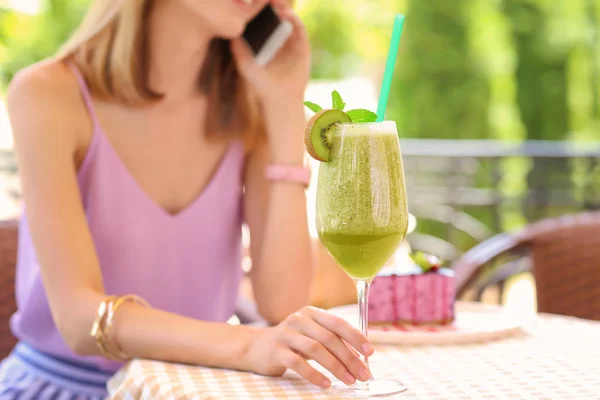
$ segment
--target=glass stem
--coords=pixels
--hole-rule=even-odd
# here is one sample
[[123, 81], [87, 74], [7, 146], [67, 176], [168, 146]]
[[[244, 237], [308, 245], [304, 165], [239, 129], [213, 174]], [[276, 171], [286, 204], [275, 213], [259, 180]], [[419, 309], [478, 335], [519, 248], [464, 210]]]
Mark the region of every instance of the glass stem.
[[[364, 280], [357, 280], [356, 285], [358, 298], [359, 316], [359, 324], [360, 330], [363, 335], [368, 338], [368, 301], [370, 285], [370, 281]], [[370, 372], [368, 357], [363, 355], [362, 359]]]

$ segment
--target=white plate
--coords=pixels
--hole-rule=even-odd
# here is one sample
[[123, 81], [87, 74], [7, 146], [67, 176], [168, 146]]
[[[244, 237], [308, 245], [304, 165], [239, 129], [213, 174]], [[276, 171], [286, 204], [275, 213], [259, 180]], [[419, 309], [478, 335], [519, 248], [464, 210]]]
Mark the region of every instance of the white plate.
[[[473, 302], [460, 302], [456, 302], [456, 318], [453, 323], [445, 326], [381, 325], [369, 327], [369, 338], [373, 343], [382, 344], [411, 345], [438, 345], [471, 343], [498, 339], [507, 337], [524, 332], [520, 323], [503, 311], [501, 307], [491, 306]], [[358, 311], [356, 305], [348, 305], [329, 309], [330, 312], [347, 320], [356, 327], [358, 323]]]

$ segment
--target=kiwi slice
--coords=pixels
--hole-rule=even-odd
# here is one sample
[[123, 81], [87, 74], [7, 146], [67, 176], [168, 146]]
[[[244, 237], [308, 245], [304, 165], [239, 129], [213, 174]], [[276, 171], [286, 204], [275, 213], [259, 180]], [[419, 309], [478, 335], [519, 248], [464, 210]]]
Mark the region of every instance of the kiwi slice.
[[305, 143], [307, 150], [311, 157], [323, 162], [329, 161], [331, 148], [331, 140], [334, 126], [339, 123], [348, 123], [352, 122], [351, 118], [343, 111], [332, 109], [318, 111], [309, 121], [305, 130]]

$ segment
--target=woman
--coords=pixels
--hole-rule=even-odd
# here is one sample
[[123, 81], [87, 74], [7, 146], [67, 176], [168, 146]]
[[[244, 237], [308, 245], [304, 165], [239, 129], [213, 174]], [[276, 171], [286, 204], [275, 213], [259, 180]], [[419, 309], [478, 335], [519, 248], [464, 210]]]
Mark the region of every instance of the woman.
[[[26, 213], [22, 218], [17, 283], [18, 311], [11, 321], [13, 332], [21, 341], [11, 356], [3, 362], [0, 375], [0, 393], [11, 398], [19, 393], [34, 398], [102, 398], [107, 378], [127, 359], [137, 357], [244, 370], [267, 375], [281, 375], [288, 367], [322, 388], [330, 385], [329, 380], [305, 361], [312, 358], [348, 384], [370, 377], [357, 352], [368, 356], [374, 351], [365, 337], [345, 322], [318, 309], [303, 307], [307, 302], [312, 270], [304, 191], [302, 128], [304, 124], [302, 100], [309, 73], [309, 44], [301, 22], [282, 1], [271, 1], [281, 15], [294, 24], [294, 34], [267, 68], [258, 67], [240, 34], [268, 0], [96, 0], [78, 31], [55, 58], [21, 71], [9, 88], [8, 103], [22, 179]], [[251, 279], [259, 311], [274, 327], [258, 328], [225, 324], [234, 310], [240, 277], [242, 215], [250, 228], [253, 265]]]

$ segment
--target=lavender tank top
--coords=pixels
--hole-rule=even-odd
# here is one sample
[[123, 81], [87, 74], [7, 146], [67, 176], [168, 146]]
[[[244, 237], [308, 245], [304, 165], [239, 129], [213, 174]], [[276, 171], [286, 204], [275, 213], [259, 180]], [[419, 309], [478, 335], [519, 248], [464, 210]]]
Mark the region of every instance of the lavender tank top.
[[[224, 322], [234, 313], [242, 271], [241, 267], [242, 183], [244, 163], [243, 145], [237, 141], [231, 143], [209, 184], [190, 205], [175, 215], [169, 214], [148, 197], [129, 173], [106, 137], [95, 115], [89, 90], [81, 73], [71, 64], [93, 124], [93, 135], [89, 149], [78, 173], [78, 182], [87, 220], [101, 267], [106, 293], [116, 295], [135, 294], [147, 300], [152, 307], [200, 320]], [[16, 295], [18, 310], [11, 319], [11, 328], [16, 337], [43, 352], [69, 359], [88, 362], [107, 370], [116, 370], [121, 364], [96, 357], [77, 356], [69, 349], [55, 326], [40, 275], [40, 269], [30, 235], [25, 210], [20, 223], [19, 247], [16, 277]]]

